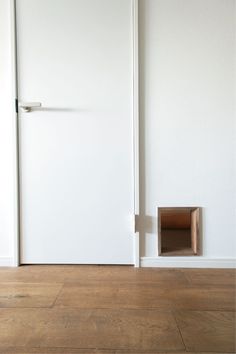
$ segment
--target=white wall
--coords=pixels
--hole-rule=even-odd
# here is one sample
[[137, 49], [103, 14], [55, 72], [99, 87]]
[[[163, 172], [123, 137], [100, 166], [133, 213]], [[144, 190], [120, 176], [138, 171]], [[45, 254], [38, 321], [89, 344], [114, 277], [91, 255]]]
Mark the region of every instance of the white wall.
[[13, 239], [14, 215], [13, 192], [13, 155], [13, 132], [12, 99], [11, 94], [12, 90], [11, 83], [10, 29], [10, 0], [0, 0], [0, 265], [8, 265], [11, 261], [13, 254]]
[[199, 206], [203, 208], [203, 243], [202, 248], [204, 257], [222, 257], [229, 258], [235, 256], [234, 241], [236, 237], [235, 166], [235, 87], [235, 0], [140, 0], [140, 56], [141, 67], [140, 71], [141, 109], [141, 208], [142, 230], [141, 234], [142, 256], [157, 257], [157, 229], [156, 206]]
[[[235, 256], [233, 241], [236, 236], [236, 210], [235, 195], [236, 191], [235, 158], [236, 147], [235, 136], [235, 109], [234, 105], [235, 55], [233, 51], [235, 30], [235, 0], [140, 0], [141, 94], [141, 207], [142, 230], [141, 231], [142, 255], [156, 258], [157, 253], [156, 218], [156, 206], [165, 206], [194, 205], [203, 207], [203, 254], [204, 258], [230, 258]], [[13, 255], [13, 228], [14, 224], [13, 187], [13, 135], [10, 66], [10, 17], [9, 0], [0, 0], [0, 265], [6, 263]]]

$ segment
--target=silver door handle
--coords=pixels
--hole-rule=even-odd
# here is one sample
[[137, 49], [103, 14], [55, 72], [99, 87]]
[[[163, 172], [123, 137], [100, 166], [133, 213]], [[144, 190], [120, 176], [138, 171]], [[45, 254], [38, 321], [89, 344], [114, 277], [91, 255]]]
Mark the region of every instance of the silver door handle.
[[21, 102], [20, 104], [19, 102], [19, 106], [23, 111], [24, 112], [30, 112], [33, 108], [37, 108], [42, 106], [43, 105], [39, 102], [24, 102], [26, 103]]

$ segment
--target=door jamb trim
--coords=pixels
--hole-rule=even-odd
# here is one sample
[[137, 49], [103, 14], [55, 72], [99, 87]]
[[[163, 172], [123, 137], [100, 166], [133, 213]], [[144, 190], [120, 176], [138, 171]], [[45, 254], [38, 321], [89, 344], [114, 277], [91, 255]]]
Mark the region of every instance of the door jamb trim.
[[[134, 200], [134, 215], [136, 220], [136, 215], [139, 215], [140, 210], [140, 206], [139, 179], [139, 26], [138, 15], [139, 17], [138, 8], [138, 0], [132, 0], [132, 23], [133, 27], [132, 31], [133, 49], [133, 112], [133, 166]], [[135, 230], [134, 238], [134, 266], [139, 268], [140, 264], [140, 236], [138, 230]]]
[[11, 40], [11, 56], [12, 78], [12, 106], [14, 107], [13, 112], [13, 148], [14, 174], [13, 179], [14, 187], [13, 185], [14, 195], [14, 225], [13, 248], [13, 266], [20, 266], [20, 175], [19, 152], [19, 136], [18, 117], [18, 113], [16, 107], [16, 101], [18, 98], [18, 87], [17, 64], [17, 45], [16, 22], [16, 5], [15, 0], [10, 0], [10, 15], [11, 17], [10, 22], [11, 26], [10, 30]]

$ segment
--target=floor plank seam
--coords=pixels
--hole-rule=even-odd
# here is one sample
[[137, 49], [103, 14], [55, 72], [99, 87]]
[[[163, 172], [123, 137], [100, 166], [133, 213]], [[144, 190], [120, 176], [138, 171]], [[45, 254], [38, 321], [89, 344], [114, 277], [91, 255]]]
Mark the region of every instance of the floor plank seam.
[[120, 306], [114, 307], [82, 307], [66, 305], [57, 305], [56, 302], [57, 301], [60, 294], [60, 291], [56, 298], [51, 305], [47, 306], [36, 306], [38, 305], [32, 306], [0, 306], [0, 310], [14, 309], [19, 310], [35, 309], [38, 310], [43, 309], [41, 310], [54, 309], [61, 309], [66, 310], [64, 309], [83, 310], [110, 310], [117, 311], [121, 310], [126, 311], [135, 311], [139, 310], [144, 311], [152, 311], [166, 313], [172, 313], [173, 311], [188, 312], [220, 312], [235, 313], [236, 315], [236, 309], [226, 309], [222, 308], [206, 309], [191, 309], [179, 307], [171, 307], [168, 309], [164, 307], [163, 308], [151, 307], [124, 307]]
[[[169, 309], [164, 308], [148, 307], [120, 307], [122, 306], [116, 307], [81, 307], [60, 305], [56, 305], [52, 308], [59, 309], [65, 309], [67, 308], [81, 310], [115, 310], [113, 311], [122, 310], [132, 311], [143, 310], [152, 311], [170, 313], [174, 311], [191, 312], [223, 312], [236, 313], [236, 309], [224, 309], [220, 308], [212, 309], [194, 309], [178, 308], [174, 308], [170, 307]], [[49, 307], [35, 307], [38, 308], [51, 308]], [[8, 307], [11, 308], [15, 308], [13, 307]], [[17, 308], [21, 308], [19, 307], [14, 307]], [[29, 307], [32, 308], [34, 307]]]
[[[0, 350], [3, 349], [7, 348], [8, 350], [13, 349], [21, 349], [30, 350], [35, 349], [48, 350], [69, 350], [67, 351], [74, 350], [89, 350], [110, 351], [114, 351], [118, 353], [122, 353], [124, 351], [131, 354], [136, 353], [144, 354], [147, 353], [158, 354], [158, 353], [162, 354], [166, 354], [168, 353], [172, 354], [176, 353], [176, 354], [180, 353], [182, 354], [186, 352], [186, 354], [190, 352], [184, 350], [173, 350], [165, 349], [164, 352], [161, 349], [157, 351], [158, 350], [146, 349], [148, 350], [143, 349], [131, 348], [123, 348], [117, 349], [119, 348], [97, 347], [66, 347], [62, 346], [58, 347], [39, 346], [29, 347], [24, 345], [20, 346], [1, 346], [0, 344]], [[213, 354], [216, 352], [207, 352], [207, 351], [203, 353], [206, 353]], [[191, 350], [191, 354], [194, 353]], [[217, 354], [223, 354], [218, 352]], [[228, 353], [226, 354], [230, 354], [232, 353]], [[200, 352], [195, 352], [198, 353]]]
[[[14, 350], [19, 350], [23, 349], [27, 351], [32, 350], [38, 350], [38, 349], [50, 351], [53, 350], [67, 350], [68, 352], [76, 350], [84, 350], [89, 351], [87, 350], [96, 351], [104, 351], [104, 353], [110, 353], [107, 351], [114, 351], [114, 353], [112, 354], [124, 354], [128, 353], [133, 354], [183, 354], [234, 354], [236, 353], [231, 351], [229, 352], [221, 352], [203, 351], [205, 352], [199, 351], [188, 351], [180, 350], [182, 351], [176, 350], [165, 350], [163, 353], [163, 350], [159, 351], [154, 350], [150, 350], [146, 351], [137, 349], [120, 349], [98, 348], [94, 348], [64, 347], [29, 347], [23, 346], [11, 347], [13, 346], [5, 347], [7, 346], [1, 347], [0, 345], [0, 351], [1, 349]], [[14, 352], [10, 353], [13, 354]], [[96, 352], [93, 353], [96, 354]], [[66, 351], [65, 354], [67, 353]]]
[[57, 300], [61, 293], [64, 287], [65, 283], [62, 283], [61, 287], [58, 292], [58, 294], [57, 294], [55, 299], [49, 308], [54, 308], [55, 305]]
[[173, 316], [175, 322], [178, 329], [178, 331], [179, 333], [183, 344], [186, 352], [187, 352], [187, 348], [185, 342], [183, 338], [183, 336], [181, 332], [180, 328], [178, 324], [178, 322], [175, 315], [174, 311], [170, 311], [172, 312], [172, 316]]
[[117, 311], [121, 310], [126, 311], [139, 311], [137, 310], [146, 311], [152, 311], [166, 313], [172, 313], [173, 311], [188, 312], [220, 312], [235, 313], [236, 315], [236, 310], [216, 309], [195, 309], [173, 308], [168, 309], [162, 308], [152, 308], [140, 307], [136, 308], [120, 307], [115, 308], [113, 307], [82, 307], [68, 306], [54, 305], [55, 301], [55, 299], [53, 304], [49, 306], [5, 306], [1, 307], [0, 305], [0, 310], [14, 309], [19, 310], [35, 309], [38, 310], [43, 309], [41, 310], [54, 309], [61, 309], [66, 310], [64, 309], [83, 310], [110, 310]]

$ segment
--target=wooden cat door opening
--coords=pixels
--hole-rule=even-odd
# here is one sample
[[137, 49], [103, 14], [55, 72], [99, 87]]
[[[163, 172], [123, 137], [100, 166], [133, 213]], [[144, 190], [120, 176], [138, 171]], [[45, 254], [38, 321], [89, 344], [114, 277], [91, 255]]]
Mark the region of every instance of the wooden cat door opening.
[[158, 208], [158, 254], [162, 256], [186, 256], [197, 255], [199, 252], [199, 214], [200, 208], [196, 207], [170, 207], [166, 208]]

